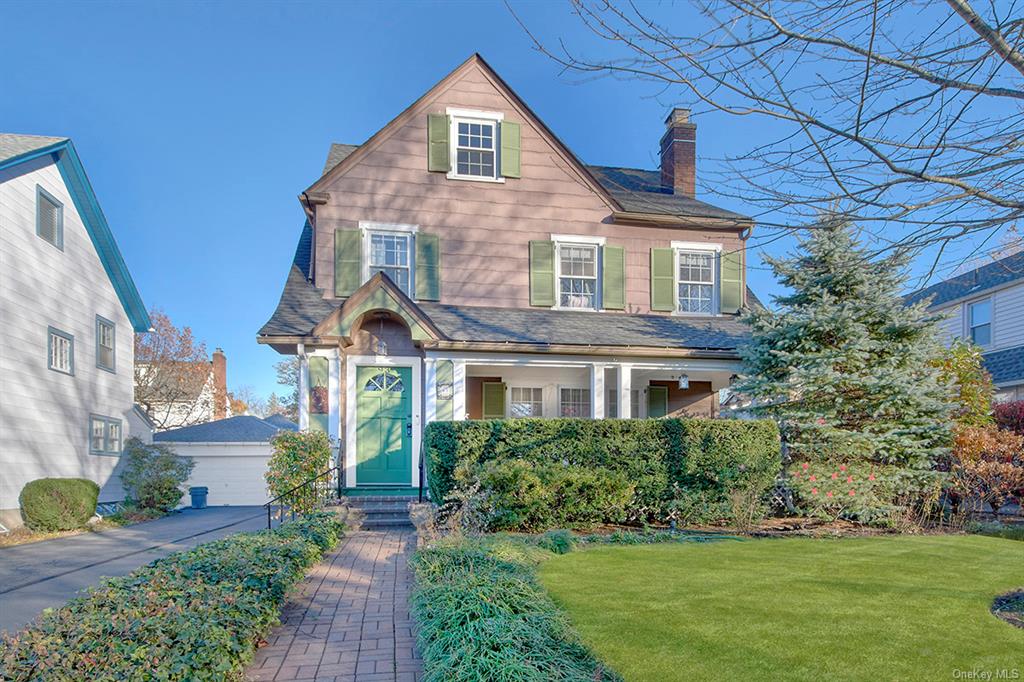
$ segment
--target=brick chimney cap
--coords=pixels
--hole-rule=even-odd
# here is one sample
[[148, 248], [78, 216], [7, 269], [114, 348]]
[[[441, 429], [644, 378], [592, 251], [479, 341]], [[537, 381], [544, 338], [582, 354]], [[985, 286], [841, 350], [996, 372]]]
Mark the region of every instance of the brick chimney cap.
[[222, 348], [218, 347], [216, 347], [214, 352], [217, 353], [223, 354], [224, 352]]
[[691, 110], [688, 108], [681, 108], [677, 107], [672, 109], [665, 120], [666, 126], [670, 129], [676, 125], [683, 124], [692, 124], [690, 120]]

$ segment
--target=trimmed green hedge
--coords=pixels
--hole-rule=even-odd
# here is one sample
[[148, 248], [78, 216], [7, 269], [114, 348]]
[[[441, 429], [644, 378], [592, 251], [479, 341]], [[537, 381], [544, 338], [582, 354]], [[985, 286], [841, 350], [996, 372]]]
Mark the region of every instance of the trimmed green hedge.
[[538, 467], [568, 467], [616, 474], [634, 486], [634, 492], [622, 515], [632, 521], [664, 521], [671, 517], [674, 510], [700, 505], [715, 512], [726, 507], [734, 490], [765, 492], [773, 483], [780, 469], [780, 445], [778, 428], [773, 421], [689, 418], [636, 420], [540, 419], [478, 420], [430, 423], [425, 430], [424, 445], [431, 495], [437, 502], [447, 499], [455, 487], [457, 472], [484, 471], [481, 465], [494, 460], [502, 462], [520, 460]]
[[19, 503], [23, 519], [30, 530], [42, 532], [72, 530], [84, 527], [95, 514], [100, 488], [96, 483], [88, 479], [74, 478], [44, 478], [29, 482], [23, 488], [19, 497]]
[[411, 562], [417, 582], [412, 598], [412, 611], [419, 626], [418, 635], [424, 662], [424, 682], [476, 682], [482, 680], [514, 680], [528, 682], [591, 682], [595, 680], [616, 681], [622, 678], [594, 658], [536, 579], [534, 568], [544, 550], [498, 536], [475, 540], [465, 540], [417, 551]]
[[343, 528], [334, 513], [319, 512], [269, 531], [241, 533], [160, 559], [124, 577], [111, 579], [61, 608], [47, 613], [20, 633], [0, 639], [0, 679], [21, 682], [40, 680], [242, 680], [245, 665], [251, 660], [257, 640], [276, 623], [287, 592], [338, 540]]

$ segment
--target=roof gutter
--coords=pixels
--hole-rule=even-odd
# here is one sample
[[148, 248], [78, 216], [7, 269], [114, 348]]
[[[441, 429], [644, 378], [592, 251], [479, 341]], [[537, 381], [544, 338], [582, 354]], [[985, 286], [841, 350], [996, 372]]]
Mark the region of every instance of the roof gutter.
[[704, 229], [737, 230], [746, 230], [752, 228], [754, 224], [752, 220], [745, 218], [732, 219], [707, 217], [692, 217], [672, 215], [653, 214], [625, 211], [617, 211], [612, 213], [613, 222], [654, 226], [689, 227]]
[[703, 348], [705, 349], [668, 347], [638, 346], [555, 344], [533, 343], [458, 341], [443, 340], [424, 340], [420, 345], [427, 350], [502, 352], [572, 355], [609, 355], [639, 357], [660, 357], [739, 360], [740, 356], [736, 350]]

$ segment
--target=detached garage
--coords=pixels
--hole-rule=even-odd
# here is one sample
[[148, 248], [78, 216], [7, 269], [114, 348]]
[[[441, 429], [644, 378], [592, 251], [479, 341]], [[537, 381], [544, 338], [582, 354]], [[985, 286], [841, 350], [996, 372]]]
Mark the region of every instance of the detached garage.
[[[204, 486], [208, 488], [208, 502], [209, 506], [230, 505], [263, 505], [269, 500], [264, 476], [271, 453], [270, 439], [281, 430], [297, 430], [297, 425], [278, 415], [266, 419], [250, 416], [240, 416], [156, 433], [153, 438], [154, 442], [170, 445], [179, 455], [192, 458], [196, 465], [185, 487]], [[187, 496], [182, 502], [188, 504]]]

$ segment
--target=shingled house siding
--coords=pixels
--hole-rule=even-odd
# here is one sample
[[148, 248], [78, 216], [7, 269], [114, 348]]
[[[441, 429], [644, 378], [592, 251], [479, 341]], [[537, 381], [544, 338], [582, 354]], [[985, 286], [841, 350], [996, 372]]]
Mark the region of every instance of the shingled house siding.
[[[330, 194], [330, 202], [317, 208], [316, 284], [330, 293], [334, 287], [334, 230], [358, 228], [359, 220], [419, 225], [421, 231], [440, 235], [442, 303], [456, 305], [481, 305], [529, 308], [529, 240], [549, 240], [553, 233], [607, 237], [609, 244], [626, 248], [626, 312], [650, 313], [650, 248], [670, 246], [672, 240], [721, 243], [725, 251], [741, 247], [736, 233], [633, 226], [609, 223], [611, 207], [587, 185], [585, 179], [558, 154], [524, 112], [517, 110], [480, 69], [471, 68], [432, 102], [424, 102], [395, 134], [322, 189]], [[426, 147], [428, 114], [443, 112], [448, 107], [504, 112], [509, 119], [521, 122], [521, 178], [495, 183], [450, 180], [442, 173], [428, 173]]]

